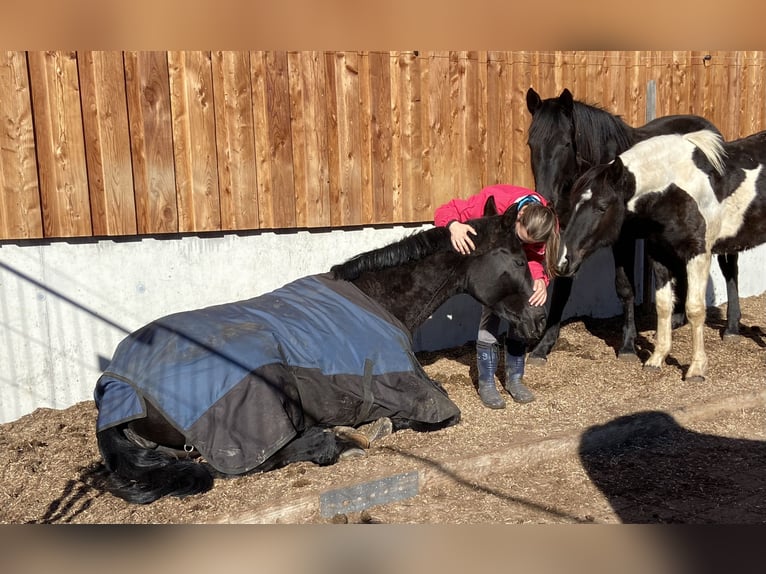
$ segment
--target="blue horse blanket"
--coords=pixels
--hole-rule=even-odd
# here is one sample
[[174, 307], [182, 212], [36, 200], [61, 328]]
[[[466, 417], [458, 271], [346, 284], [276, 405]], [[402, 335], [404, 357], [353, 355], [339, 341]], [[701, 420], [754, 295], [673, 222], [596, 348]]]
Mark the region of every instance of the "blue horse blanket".
[[110, 364], [99, 379], [94, 393], [98, 411], [97, 431], [145, 416], [147, 400], [218, 470], [230, 474], [246, 472], [259, 465], [309, 426], [355, 426], [386, 416], [437, 424], [460, 413], [441, 386], [427, 376], [413, 353], [411, 335], [398, 320], [349, 282], [335, 280], [327, 274], [304, 277], [257, 298], [173, 314], [156, 320], [130, 334], [117, 347]]

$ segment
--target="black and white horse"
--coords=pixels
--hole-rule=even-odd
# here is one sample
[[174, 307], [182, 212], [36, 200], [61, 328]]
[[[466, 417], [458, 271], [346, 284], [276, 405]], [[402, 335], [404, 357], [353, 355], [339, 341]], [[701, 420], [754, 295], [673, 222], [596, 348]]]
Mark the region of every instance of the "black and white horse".
[[570, 276], [575, 274], [585, 258], [601, 247], [614, 244], [623, 229], [646, 239], [646, 245], [654, 264], [656, 287], [657, 332], [654, 351], [644, 366], [659, 369], [671, 349], [672, 326], [671, 321], [675, 279], [685, 271], [688, 280], [685, 310], [692, 329], [693, 357], [685, 378], [694, 381], [704, 380], [707, 364], [703, 340], [703, 328], [706, 315], [705, 296], [712, 254], [735, 253], [766, 243], [766, 131], [725, 143], [717, 131], [702, 130], [693, 133], [655, 136], [638, 143], [618, 156], [613, 162], [591, 168], [574, 185], [569, 201], [570, 221], [562, 235], [558, 272]]
[[[619, 117], [601, 108], [575, 100], [567, 88], [558, 97], [542, 99], [532, 87], [527, 93], [527, 107], [533, 118], [528, 133], [528, 142], [536, 190], [552, 202], [564, 229], [569, 225], [571, 216], [569, 197], [574, 181], [590, 167], [608, 162], [634, 144], [652, 136], [673, 133], [686, 133], [703, 129], [718, 130], [708, 119], [693, 115], [673, 115], [657, 118], [640, 127], [631, 127]], [[622, 359], [636, 359], [635, 343], [636, 331], [634, 310], [635, 296], [634, 266], [636, 237], [629, 229], [625, 229], [611, 245], [614, 258], [616, 293], [622, 304], [624, 317], [622, 342], [616, 354]], [[529, 352], [530, 362], [543, 362], [557, 341], [564, 309], [571, 293], [572, 278], [562, 277], [554, 280], [550, 309], [545, 333], [538, 344]], [[720, 253], [718, 259], [727, 287], [728, 298], [726, 336], [738, 335], [741, 314], [739, 305], [737, 255]], [[685, 296], [685, 274], [677, 277], [678, 302], [682, 307]], [[683, 311], [674, 314], [673, 325], [683, 324]]]
[[98, 409], [97, 440], [106, 470], [108, 491], [132, 503], [150, 503], [165, 495], [186, 496], [211, 489], [214, 471], [226, 474], [271, 470], [299, 460], [329, 465], [357, 444], [332, 430], [338, 427], [355, 427], [390, 418], [392, 429], [435, 430], [458, 423], [461, 413], [438, 382], [431, 380], [419, 365], [412, 349], [412, 332], [452, 295], [467, 293], [505, 318], [522, 337], [539, 338], [545, 323], [544, 308], [529, 305], [533, 284], [522, 245], [514, 232], [517, 211], [515, 207], [504, 214], [474, 220], [476, 250], [466, 257], [453, 250], [446, 227], [426, 230], [395, 243], [355, 257], [324, 274], [302, 278], [268, 294], [248, 300], [179, 313], [153, 321], [125, 338], [118, 346], [110, 364], [97, 383], [95, 394]]

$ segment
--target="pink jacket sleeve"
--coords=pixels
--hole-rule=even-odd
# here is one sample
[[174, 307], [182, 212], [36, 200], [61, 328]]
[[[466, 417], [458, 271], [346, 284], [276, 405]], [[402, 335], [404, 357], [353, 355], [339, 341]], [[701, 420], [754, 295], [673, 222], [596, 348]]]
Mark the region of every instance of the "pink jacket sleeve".
[[460, 198], [453, 199], [437, 208], [434, 213], [434, 226], [445, 226], [451, 221], [455, 220], [463, 222], [476, 218], [482, 217], [487, 199], [491, 194], [491, 188], [487, 187], [479, 193], [464, 199]]

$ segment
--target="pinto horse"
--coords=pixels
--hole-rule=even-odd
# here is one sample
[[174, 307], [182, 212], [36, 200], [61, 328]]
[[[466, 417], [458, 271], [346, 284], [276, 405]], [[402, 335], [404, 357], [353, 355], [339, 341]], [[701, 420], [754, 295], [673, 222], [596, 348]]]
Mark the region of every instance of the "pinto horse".
[[726, 143], [717, 131], [701, 130], [687, 134], [667, 134], [643, 140], [618, 156], [612, 163], [592, 167], [574, 184], [569, 203], [570, 221], [562, 236], [557, 268], [560, 273], [570, 276], [576, 273], [584, 259], [597, 249], [615, 243], [623, 228], [646, 239], [646, 247], [653, 261], [656, 286], [657, 331], [654, 351], [644, 366], [650, 369], [660, 369], [671, 348], [673, 293], [675, 279], [685, 271], [688, 281], [685, 311], [692, 330], [693, 356], [685, 378], [691, 381], [704, 381], [707, 365], [703, 339], [703, 329], [706, 312], [705, 296], [712, 254], [735, 253], [766, 243], [766, 131]]
[[[703, 129], [718, 131], [713, 124], [704, 118], [692, 115], [674, 115], [657, 118], [640, 127], [632, 127], [616, 116], [601, 108], [574, 100], [568, 89], [564, 89], [558, 97], [543, 100], [532, 87], [526, 94], [528, 111], [533, 115], [528, 134], [532, 170], [537, 191], [551, 202], [559, 217], [562, 229], [570, 225], [569, 197], [574, 181], [591, 166], [606, 163], [636, 143], [652, 136], [671, 133], [686, 133]], [[634, 310], [635, 294], [634, 268], [636, 236], [626, 228], [612, 245], [615, 269], [615, 285], [617, 295], [622, 305], [624, 318], [621, 344], [617, 354], [619, 358], [633, 360], [637, 358], [635, 346], [636, 331]], [[547, 326], [542, 338], [529, 354], [530, 362], [544, 363], [558, 337], [564, 309], [572, 290], [573, 278], [561, 277], [554, 280]], [[737, 255], [721, 253], [717, 258], [726, 282], [728, 298], [726, 336], [738, 335], [741, 314], [739, 305]], [[685, 295], [685, 275], [681, 274], [677, 279], [678, 302], [682, 308]], [[681, 311], [673, 317], [674, 326], [682, 324], [684, 315]]]
[[412, 332], [451, 296], [466, 292], [504, 318], [524, 337], [539, 338], [545, 323], [544, 309], [527, 304], [534, 288], [524, 251], [514, 231], [517, 209], [471, 222], [477, 231], [475, 251], [465, 257], [452, 249], [447, 228], [431, 228], [384, 247], [357, 256], [323, 274], [305, 277], [258, 298], [169, 315], [140, 328], [119, 343], [111, 362], [98, 381], [95, 394], [98, 409], [97, 440], [106, 470], [106, 490], [132, 503], [150, 503], [165, 495], [184, 496], [210, 490], [215, 473], [226, 475], [274, 469], [299, 460], [330, 465], [361, 443], [333, 431], [389, 419], [390, 429], [435, 430], [459, 423], [460, 412], [438, 382], [429, 379], [412, 351]]

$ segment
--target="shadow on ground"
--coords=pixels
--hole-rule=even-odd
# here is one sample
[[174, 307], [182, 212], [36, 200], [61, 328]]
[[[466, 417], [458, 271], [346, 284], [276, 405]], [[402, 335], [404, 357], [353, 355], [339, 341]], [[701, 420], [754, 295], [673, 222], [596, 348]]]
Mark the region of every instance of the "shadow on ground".
[[[604, 425], [590, 427], [583, 435], [580, 445], [581, 462], [592, 481], [605, 496], [623, 523], [745, 524], [765, 524], [766, 518], [766, 441], [736, 439], [693, 432], [682, 427], [670, 416], [661, 412], [649, 411], [618, 418]], [[604, 437], [618, 433], [626, 437], [624, 441], [604, 441]]]

